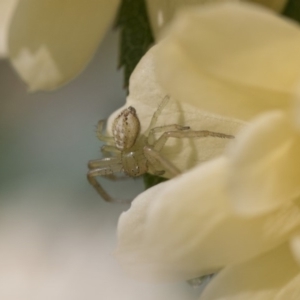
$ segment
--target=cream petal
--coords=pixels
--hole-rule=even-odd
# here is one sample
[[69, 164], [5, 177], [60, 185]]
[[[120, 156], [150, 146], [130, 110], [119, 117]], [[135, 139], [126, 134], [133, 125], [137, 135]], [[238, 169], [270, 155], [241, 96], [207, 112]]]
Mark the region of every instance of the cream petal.
[[242, 130], [236, 139], [234, 144], [228, 149], [228, 153], [231, 163], [231, 171], [229, 177], [230, 190], [234, 207], [237, 212], [247, 215], [265, 213], [271, 210], [276, 209], [282, 205], [300, 196], [300, 137], [292, 128], [286, 115], [279, 111], [274, 111], [260, 116]]
[[19, 0], [0, 0], [0, 58], [3, 58], [7, 56], [7, 38], [8, 30], [11, 18], [15, 8], [18, 1]]
[[162, 30], [173, 18], [177, 11], [185, 7], [193, 5], [200, 5], [208, 3], [215, 3], [227, 1], [240, 1], [238, 0], [146, 0], [150, 19], [153, 32], [157, 39]]
[[300, 299], [300, 274], [297, 275], [294, 279], [292, 279], [286, 286], [285, 285], [274, 299], [275, 300], [296, 300]]
[[68, 0], [64, 1], [58, 0], [45, 1], [35, 0], [22, 0], [19, 3], [14, 15], [9, 32], [9, 54], [13, 65], [22, 78], [28, 85], [30, 90], [50, 90], [62, 85], [74, 78], [83, 69], [94, 54], [99, 43], [108, 27], [113, 20], [120, 0], [85, 0]]
[[[193, 5], [201, 5], [209, 3], [221, 3], [227, 1], [234, 1], [238, 2], [242, 0], [146, 0], [150, 19], [153, 32], [156, 38], [158, 38], [161, 32], [165, 27], [173, 18], [177, 11], [185, 7]], [[250, 2], [261, 4], [278, 12], [282, 11], [287, 1], [288, 0], [247, 0]]]
[[[285, 299], [292, 300], [296, 300], [300, 299], [300, 274], [297, 275], [299, 276], [297, 276], [286, 285], [274, 299], [275, 300], [287, 300]], [[300, 265], [300, 237], [299, 232], [291, 239], [290, 244], [292, 252], [298, 264], [299, 267]]]
[[[131, 76], [129, 88], [130, 92], [125, 107], [132, 106], [136, 109], [142, 128], [141, 132], [144, 132], [149, 125], [152, 116], [166, 94], [159, 84], [154, 67], [154, 61], [157, 50], [156, 45], [145, 55], [139, 63]], [[179, 103], [172, 98], [158, 119], [157, 126], [172, 124], [179, 124], [185, 126], [189, 126], [194, 130], [208, 130], [233, 135], [237, 133], [244, 124], [243, 122], [204, 112], [187, 103]], [[162, 151], [162, 155], [170, 160], [182, 171], [189, 169], [199, 163], [210, 159], [223, 153], [225, 147], [231, 140], [227, 139], [207, 137], [199, 139], [170, 139]], [[108, 130], [111, 135], [112, 122], [115, 118], [124, 107], [122, 107], [111, 116], [108, 123]]]
[[121, 215], [118, 227], [118, 246], [116, 254], [118, 260], [129, 273], [139, 278], [168, 279], [188, 279], [213, 272], [229, 264], [243, 261], [268, 250], [287, 240], [293, 230], [300, 226], [300, 212], [297, 206], [287, 205], [279, 211], [262, 217], [242, 218], [233, 214], [231, 208], [230, 201], [227, 196], [226, 183], [228, 168], [227, 158], [221, 157], [205, 163], [198, 167], [176, 178], [152, 188], [139, 195], [134, 201], [130, 209]]
[[[299, 276], [300, 269], [291, 254], [287, 245], [286, 244], [262, 256], [238, 265], [228, 267], [221, 271], [211, 282], [204, 291], [199, 300], [280, 300], [295, 300], [300, 298], [298, 297], [289, 297], [283, 298], [279, 296], [282, 290], [288, 286], [290, 281]], [[287, 293], [286, 295], [295, 296]], [[299, 284], [297, 289], [299, 292]], [[299, 283], [299, 278], [297, 280]]]
[[300, 80], [300, 31], [297, 24], [279, 17], [262, 7], [243, 3], [227, 3], [220, 5], [204, 5], [197, 9], [188, 10], [180, 15], [168, 32], [157, 55], [157, 70], [162, 87], [171, 95], [176, 95], [178, 100], [186, 101], [200, 108], [240, 119], [248, 120], [258, 113], [271, 109], [287, 109], [290, 105], [290, 101], [295, 97], [293, 89]]
[[291, 239], [291, 248], [293, 252], [294, 256], [298, 262], [299, 266], [300, 264], [300, 234], [296, 235]]

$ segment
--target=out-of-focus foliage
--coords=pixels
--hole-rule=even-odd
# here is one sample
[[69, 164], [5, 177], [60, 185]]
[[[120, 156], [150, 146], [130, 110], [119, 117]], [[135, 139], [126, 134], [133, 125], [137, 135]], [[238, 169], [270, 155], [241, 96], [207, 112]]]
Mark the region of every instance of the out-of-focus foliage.
[[300, 1], [298, 0], [289, 0], [283, 12], [283, 16], [284, 15], [290, 18], [299, 22], [300, 22]]
[[116, 26], [120, 29], [120, 42], [119, 67], [124, 67], [124, 86], [128, 88], [130, 75], [141, 58], [147, 51], [154, 41], [148, 18], [146, 6], [144, 0], [123, 0], [119, 10], [116, 22]]

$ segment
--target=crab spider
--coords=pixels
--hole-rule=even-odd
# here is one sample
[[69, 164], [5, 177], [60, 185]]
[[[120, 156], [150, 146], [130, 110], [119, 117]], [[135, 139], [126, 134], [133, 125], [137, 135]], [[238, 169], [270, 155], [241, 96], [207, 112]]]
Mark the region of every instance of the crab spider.
[[[147, 130], [140, 136], [140, 122], [135, 109], [131, 106], [123, 110], [114, 121], [112, 127], [113, 136], [107, 136], [103, 134], [103, 130], [104, 120], [98, 121], [97, 134], [98, 139], [109, 144], [102, 147], [102, 152], [111, 153], [112, 156], [89, 161], [88, 165], [89, 169], [87, 176], [88, 180], [104, 200], [110, 202], [124, 202], [113, 198], [103, 189], [96, 177], [102, 176], [114, 179], [114, 173], [124, 172], [127, 176], [138, 177], [151, 170], [154, 175], [163, 175], [166, 171], [174, 177], [181, 173], [171, 162], [160, 154], [161, 151], [169, 138], [198, 138], [210, 136], [212, 137], [233, 139], [234, 136], [221, 133], [204, 130], [197, 131], [191, 130], [189, 126], [183, 126], [175, 124], [160, 126], [155, 125], [160, 114], [169, 101], [169, 97], [167, 95], [160, 104], [153, 116]], [[156, 141], [154, 137], [157, 132], [162, 134]]]

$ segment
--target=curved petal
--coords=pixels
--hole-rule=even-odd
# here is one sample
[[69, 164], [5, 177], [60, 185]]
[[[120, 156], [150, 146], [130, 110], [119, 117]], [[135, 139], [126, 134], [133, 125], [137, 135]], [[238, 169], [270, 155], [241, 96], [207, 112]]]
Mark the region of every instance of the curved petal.
[[[296, 262], [294, 260], [286, 244], [267, 254], [244, 263], [243, 264], [227, 267], [216, 276], [204, 291], [199, 300], [279, 300], [283, 299], [287, 300], [298, 299], [298, 297], [291, 297], [281, 298], [279, 295], [289, 282], [299, 275], [300, 269]], [[297, 288], [299, 292], [299, 285]]]
[[293, 279], [285, 286], [284, 286], [278, 294], [274, 299], [275, 300], [287, 300], [287, 299], [291, 300], [295, 300], [300, 298], [300, 275], [298, 271], [298, 275]]
[[[237, 2], [241, 0], [146, 0], [153, 32], [156, 37], [157, 38], [166, 25], [171, 21], [178, 10], [192, 5], [200, 5], [210, 3], [221, 3], [227, 1], [235, 1]], [[261, 4], [274, 10], [279, 12], [282, 11], [287, 1], [288, 0], [248, 0], [255, 3]]]
[[64, 84], [72, 79], [84, 68], [95, 52], [100, 41], [103, 37], [106, 30], [113, 20], [117, 8], [120, 0], [85, 0], [67, 0], [63, 1], [59, 0], [49, 0], [45, 1], [35, 0], [23, 0], [20, 1], [13, 18], [9, 34], [9, 54], [13, 65], [22, 78], [28, 85], [31, 90], [50, 90]]
[[7, 56], [7, 39], [8, 29], [12, 15], [18, 1], [19, 0], [1, 0], [0, 3], [0, 58], [3, 58]]
[[[289, 283], [279, 294], [274, 300], [296, 299], [300, 299], [300, 273], [296, 278]], [[298, 231], [298, 234], [294, 236], [291, 240], [290, 245], [291, 243], [291, 249], [296, 260], [298, 264], [299, 267], [300, 265], [300, 235]]]
[[[162, 100], [167, 94], [161, 87], [156, 77], [154, 62], [158, 47], [156, 46], [149, 50], [139, 63], [131, 76], [129, 88], [130, 93], [127, 99], [126, 107], [133, 106], [136, 110], [142, 126], [142, 133], [146, 130], [155, 111], [158, 107]], [[195, 107], [183, 102], [179, 104], [173, 97], [169, 102], [159, 117], [155, 126], [160, 126], [170, 124], [179, 124], [185, 126], [189, 126], [194, 130], [208, 130], [233, 135], [235, 135], [245, 123], [239, 121], [208, 113], [198, 109]], [[189, 169], [202, 162], [222, 154], [226, 145], [232, 140], [229, 139], [208, 137], [199, 139], [169, 139], [162, 151], [162, 155], [170, 160], [182, 171]], [[112, 122], [115, 118], [124, 107], [122, 107], [111, 116], [108, 123], [108, 130], [111, 135]]]
[[207, 5], [197, 9], [188, 10], [180, 15], [168, 32], [157, 55], [157, 70], [162, 86], [171, 95], [175, 95], [179, 100], [188, 102], [202, 109], [240, 119], [248, 120], [258, 113], [271, 109], [287, 109], [296, 95], [293, 89], [300, 80], [300, 31], [297, 25], [276, 15], [261, 7], [242, 3], [227, 3], [220, 5]]
[[[153, 32], [156, 38], [158, 38], [160, 33], [165, 26], [170, 22], [178, 10], [193, 5], [199, 5], [209, 3], [214, 3], [228, 1], [228, 0], [146, 0]], [[234, 2], [235, 0], [229, 0]]]
[[241, 131], [237, 137], [234, 144], [229, 148], [228, 153], [231, 163], [231, 171], [229, 176], [230, 190], [235, 209], [240, 213], [249, 215], [253, 214], [264, 213], [277, 208], [286, 203], [300, 196], [300, 137], [292, 128], [285, 113], [276, 111], [261, 115]]
[[298, 262], [299, 266], [300, 264], [300, 234], [296, 235], [291, 239], [291, 248], [293, 252], [294, 256]]
[[210, 161], [176, 178], [152, 188], [139, 195], [134, 201], [130, 209], [121, 215], [118, 227], [118, 248], [116, 254], [119, 261], [128, 272], [139, 277], [148, 277], [156, 279], [188, 279], [213, 272], [229, 264], [245, 260], [270, 249], [287, 240], [293, 230], [300, 225], [300, 212], [298, 206], [288, 205], [278, 211], [262, 217], [242, 218], [233, 214], [227, 194], [226, 183], [228, 168], [228, 160], [222, 157]]

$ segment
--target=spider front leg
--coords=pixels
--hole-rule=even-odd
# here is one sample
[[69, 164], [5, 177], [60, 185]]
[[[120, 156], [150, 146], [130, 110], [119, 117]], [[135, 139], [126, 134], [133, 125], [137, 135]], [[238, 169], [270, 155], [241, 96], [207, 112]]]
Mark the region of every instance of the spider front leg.
[[188, 130], [191, 128], [188, 126], [183, 126], [175, 124], [171, 124], [173, 125], [168, 125], [156, 127], [152, 128], [149, 133], [147, 140], [147, 142], [149, 145], [153, 145], [155, 141], [155, 133], [167, 132], [172, 131], [177, 131]]
[[[189, 131], [189, 127], [185, 127], [174, 124], [175, 125], [170, 125], [158, 127], [152, 129], [149, 134], [148, 141], [148, 145], [144, 147], [144, 151], [145, 155], [151, 166], [155, 166], [158, 161], [161, 166], [173, 176], [177, 176], [181, 173], [172, 163], [160, 154], [160, 152], [170, 137], [177, 138], [198, 138], [211, 136], [212, 137], [224, 138], [233, 139], [234, 136], [221, 133], [204, 130], [200, 131]], [[159, 132], [166, 130], [167, 129], [178, 129], [173, 131], [165, 131], [157, 141], [153, 143], [154, 137], [154, 133]]]
[[116, 157], [106, 157], [106, 158], [91, 160], [88, 163], [88, 168], [91, 169], [102, 168], [106, 167], [110, 167], [112, 166], [121, 164], [120, 159]]
[[[108, 166], [110, 166], [113, 160], [115, 163], [119, 163], [120, 162], [120, 158], [118, 157], [113, 157], [109, 156], [111, 157], [107, 157], [100, 159], [90, 160], [88, 163], [88, 167], [89, 169], [93, 169], [101, 167], [103, 167], [105, 161], [108, 162]], [[117, 176], [113, 174], [108, 174], [104, 175], [101, 175], [108, 179], [114, 181], [128, 179], [128, 176]], [[100, 149], [103, 150], [104, 147], [111, 147], [109, 146], [104, 146]], [[116, 153], [120, 153], [120, 150], [117, 149]], [[102, 152], [106, 153], [103, 151], [102, 151]], [[106, 148], [105, 149], [106, 151]]]
[[122, 152], [119, 149], [114, 146], [108, 145], [103, 145], [101, 148], [101, 152], [106, 155], [106, 154], [110, 153], [119, 154]]
[[159, 105], [157, 109], [154, 113], [152, 117], [149, 125], [147, 129], [144, 134], [147, 136], [156, 123], [159, 116], [168, 103], [170, 98], [167, 94], [163, 99], [161, 103]]
[[106, 121], [107, 120], [100, 120], [97, 125], [97, 127], [96, 131], [98, 139], [104, 142], [113, 142], [114, 140], [114, 138], [110, 136], [106, 136], [104, 133], [104, 125]]
[[185, 131], [179, 130], [181, 131], [168, 131], [164, 132], [160, 138], [154, 143], [153, 148], [153, 149], [157, 151], [161, 151], [164, 146], [169, 138], [173, 137], [174, 138], [196, 138], [211, 137], [234, 139], [234, 136], [216, 132], [206, 130], [196, 131], [191, 131], [187, 130]]
[[121, 172], [122, 170], [122, 165], [119, 159], [114, 157], [110, 158], [106, 158], [99, 160], [93, 160], [89, 162], [88, 166], [90, 170], [87, 174], [87, 178], [91, 185], [95, 188], [98, 193], [105, 201], [110, 202], [129, 202], [127, 201], [113, 199], [102, 187], [97, 179], [97, 177], [101, 176], [105, 177], [109, 177], [115, 173], [117, 172]]
[[103, 145], [101, 148], [101, 152], [103, 155], [103, 156], [107, 158], [108, 157], [120, 157], [121, 153], [121, 151], [117, 148], [115, 146], [107, 145]]

